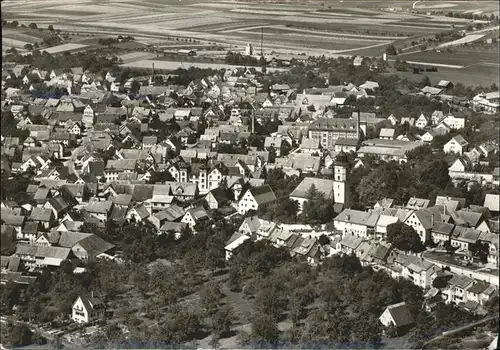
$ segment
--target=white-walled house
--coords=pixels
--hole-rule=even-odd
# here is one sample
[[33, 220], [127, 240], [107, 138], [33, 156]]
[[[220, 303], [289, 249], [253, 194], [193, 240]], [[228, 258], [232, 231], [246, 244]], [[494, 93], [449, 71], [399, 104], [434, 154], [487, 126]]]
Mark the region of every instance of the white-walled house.
[[420, 129], [424, 129], [429, 124], [429, 120], [422, 114], [420, 114], [420, 115], [417, 119], [415, 123], [415, 126]]
[[446, 116], [441, 122], [443, 122], [451, 128], [457, 130], [465, 127], [465, 118], [463, 117], [457, 117], [450, 114]]
[[99, 298], [95, 297], [93, 292], [89, 295], [80, 295], [74, 303], [72, 307], [72, 318], [74, 322], [81, 323], [89, 323], [98, 320], [104, 316], [105, 308], [103, 301]]
[[274, 193], [269, 185], [263, 185], [258, 187], [247, 190], [240, 200], [238, 204], [238, 212], [243, 215], [250, 210], [257, 210], [262, 207], [273, 205], [277, 199]]
[[467, 151], [468, 142], [460, 135], [458, 135], [454, 137], [443, 146], [443, 151], [447, 154], [453, 153], [461, 155], [463, 154], [463, 152]]
[[375, 230], [375, 227], [381, 213], [374, 211], [370, 212], [366, 212], [355, 210], [349, 209], [345, 209], [334, 219], [334, 223], [335, 231], [344, 234], [352, 234], [361, 237], [368, 237], [374, 234]]
[[392, 327], [400, 328], [408, 326], [414, 324], [414, 320], [405, 302], [399, 302], [401, 303], [394, 304], [387, 307], [379, 318], [379, 320], [385, 327], [389, 327], [394, 326]]

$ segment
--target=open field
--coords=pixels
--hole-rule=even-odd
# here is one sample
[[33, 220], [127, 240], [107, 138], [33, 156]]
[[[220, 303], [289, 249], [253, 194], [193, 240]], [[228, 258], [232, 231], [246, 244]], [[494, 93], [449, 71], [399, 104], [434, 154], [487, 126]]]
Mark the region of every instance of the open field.
[[[63, 3], [57, 0], [4, 0], [2, 4], [2, 18], [9, 21], [16, 20], [25, 25], [34, 22], [41, 28], [53, 24], [55, 28], [76, 33], [70, 42], [95, 46], [92, 39], [78, 40], [82, 33], [92, 33], [99, 36], [130, 35], [136, 37], [136, 43], [123, 44], [127, 49], [142, 50], [137, 43], [154, 44], [169, 49], [167, 45], [182, 45], [185, 49], [217, 45], [236, 52], [242, 52], [247, 44], [251, 43], [256, 50], [260, 49], [262, 29], [264, 53], [287, 54], [324, 55], [328, 57], [363, 55], [380, 57], [388, 44], [394, 43], [398, 46], [409, 45], [413, 41], [432, 36], [440, 32], [465, 28], [471, 20], [444, 16], [449, 11], [468, 13], [498, 13], [498, 3], [492, 0], [476, 1], [423, 1], [415, 3], [407, 0], [345, 0], [341, 3], [337, 0], [314, 1], [310, 0], [289, 0], [279, 3], [268, 0], [241, 1], [233, 0], [153, 0], [143, 3], [136, 0], [68, 0]], [[433, 52], [417, 52], [400, 56], [403, 60], [439, 66], [439, 72], [429, 73], [431, 80], [441, 78], [454, 81], [470, 82], [476, 85], [488, 85], [497, 80], [498, 72], [498, 51], [491, 52], [461, 51], [449, 54], [445, 48], [441, 53]], [[151, 68], [151, 57], [137, 54], [124, 59], [125, 65]], [[9, 37], [14, 41], [10, 43], [3, 40], [4, 46], [19, 46], [30, 41], [22, 35], [38, 37], [35, 30], [31, 33], [17, 31]], [[166, 69], [175, 69], [183, 66], [178, 62], [171, 62], [159, 59]], [[462, 41], [479, 38], [479, 32], [477, 37], [470, 36], [452, 45], [463, 45]], [[413, 4], [420, 13], [411, 13]], [[197, 44], [191, 44], [185, 39], [195, 39]], [[410, 73], [410, 79], [421, 78]], [[436, 13], [429, 16], [426, 12]], [[444, 66], [457, 67], [452, 69]]]
[[401, 55], [400, 59], [407, 61], [414, 61], [431, 63], [467, 66], [476, 65], [484, 63], [489, 64], [498, 64], [499, 51], [497, 46], [497, 50], [485, 51], [476, 50], [464, 51], [454, 51], [450, 53], [445, 50], [441, 50], [441, 52], [429, 51], [412, 53], [407, 55]]
[[[52, 0], [39, 1], [31, 0], [4, 0], [2, 11], [6, 20], [17, 20], [23, 23], [35, 22], [42, 26], [47, 26], [51, 23], [57, 28], [67, 28], [73, 26], [75, 30], [86, 28], [98, 30], [107, 28], [110, 32], [132, 31], [135, 35], [148, 34], [182, 37], [223, 44], [236, 45], [242, 50], [247, 43], [252, 43], [255, 47], [259, 46], [260, 36], [260, 28], [264, 27], [264, 48], [278, 52], [317, 50], [326, 55], [333, 55], [346, 50], [351, 54], [373, 48], [373, 54], [381, 55], [385, 45], [399, 39], [431, 35], [451, 27], [452, 23], [459, 26], [467, 24], [467, 20], [419, 15], [408, 12], [398, 12], [383, 10], [392, 7], [400, 6], [403, 10], [408, 8], [408, 2], [385, 0], [368, 1], [346, 0], [342, 3], [329, 0], [323, 3], [310, 1], [285, 4], [257, 3], [240, 3], [232, 1], [154, 0], [145, 4], [132, 0], [124, 0], [96, 2], [95, 0], [69, 0], [63, 3]], [[318, 34], [318, 29], [325, 32]]]

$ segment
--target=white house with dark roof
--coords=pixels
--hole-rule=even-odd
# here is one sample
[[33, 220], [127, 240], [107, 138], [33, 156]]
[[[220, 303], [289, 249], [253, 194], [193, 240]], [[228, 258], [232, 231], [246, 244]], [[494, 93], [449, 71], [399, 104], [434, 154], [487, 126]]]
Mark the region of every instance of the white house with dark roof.
[[415, 123], [415, 127], [420, 128], [418, 129], [423, 129], [428, 126], [429, 122], [428, 118], [422, 113], [421, 113], [419, 117], [417, 119]]
[[263, 207], [268, 207], [276, 203], [277, 199], [273, 191], [269, 185], [263, 185], [258, 187], [247, 190], [240, 200], [238, 204], [238, 212], [243, 215], [250, 210], [257, 210]]
[[376, 211], [368, 212], [350, 209], [344, 209], [334, 220], [335, 232], [340, 232], [345, 235], [346, 234], [350, 234], [355, 235], [361, 237], [368, 237], [373, 234], [374, 234], [376, 225], [380, 216], [380, 213]]
[[443, 146], [443, 151], [447, 154], [453, 153], [461, 155], [463, 154], [463, 152], [467, 151], [468, 142], [460, 135], [458, 135], [454, 137]]
[[412, 325], [415, 323], [413, 318], [408, 307], [405, 302], [399, 302], [401, 303], [394, 304], [387, 307], [379, 318], [379, 321], [386, 327], [390, 327], [392, 326], [400, 329], [400, 328]]
[[432, 207], [430, 208], [415, 210], [403, 223], [413, 228], [419, 236], [423, 244], [430, 239], [431, 235], [431, 230], [433, 226], [439, 222], [443, 221], [441, 217], [441, 209], [437, 207]]
[[104, 316], [105, 309], [105, 305], [103, 301], [95, 296], [92, 291], [89, 296], [87, 293], [81, 294], [73, 304], [72, 307], [72, 314], [71, 316], [72, 320], [78, 323], [89, 323], [98, 320]]

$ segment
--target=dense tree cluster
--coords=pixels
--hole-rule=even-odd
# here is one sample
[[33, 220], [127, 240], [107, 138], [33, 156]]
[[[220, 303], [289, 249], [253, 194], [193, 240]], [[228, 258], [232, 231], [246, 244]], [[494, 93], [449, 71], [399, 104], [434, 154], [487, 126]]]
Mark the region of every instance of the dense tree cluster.
[[[99, 50], [93, 50], [75, 53], [66, 52], [60, 55], [52, 55], [45, 51], [41, 52], [38, 50], [34, 50], [31, 54], [25, 55], [21, 55], [16, 53], [7, 55], [3, 58], [7, 61], [13, 61], [22, 64], [29, 64], [40, 69], [48, 70], [69, 68], [74, 67], [82, 67], [84, 71], [88, 70], [95, 73], [99, 72], [102, 70], [111, 70], [118, 71], [118, 58], [115, 56], [107, 54], [103, 51]], [[52, 46], [60, 43], [54, 42]]]
[[325, 197], [323, 193], [318, 191], [313, 184], [309, 189], [306, 195], [307, 201], [303, 205], [302, 211], [299, 216], [299, 220], [304, 223], [314, 226], [319, 225], [326, 223], [330, 221], [334, 218], [335, 214], [333, 210], [333, 204], [331, 199]]
[[[420, 312], [423, 299], [422, 291], [410, 282], [401, 280], [394, 280], [382, 272], [376, 272], [362, 267], [358, 259], [353, 256], [336, 256], [325, 260], [321, 268], [317, 270], [305, 264], [290, 260], [286, 254], [261, 242], [245, 242], [236, 252], [230, 262], [230, 280], [236, 281], [233, 290], [243, 290], [244, 294], [254, 298], [254, 312], [251, 332], [242, 336], [242, 341], [253, 346], [271, 345], [275, 346], [284, 342], [309, 348], [318, 346], [328, 348], [342, 346], [356, 342], [362, 347], [381, 343], [381, 329], [378, 318], [386, 306], [405, 300], [414, 316]], [[292, 329], [283, 333], [278, 330], [277, 323], [289, 318], [293, 324]], [[273, 256], [275, 261], [267, 262], [271, 250], [275, 250]], [[261, 268], [255, 268], [258, 261]], [[282, 293], [286, 289], [291, 293]], [[279, 254], [282, 258], [276, 259]]]
[[417, 253], [422, 252], [425, 248], [421, 241], [421, 240], [416, 231], [411, 227], [400, 222], [396, 222], [387, 226], [387, 241], [392, 244], [393, 247], [404, 251]]

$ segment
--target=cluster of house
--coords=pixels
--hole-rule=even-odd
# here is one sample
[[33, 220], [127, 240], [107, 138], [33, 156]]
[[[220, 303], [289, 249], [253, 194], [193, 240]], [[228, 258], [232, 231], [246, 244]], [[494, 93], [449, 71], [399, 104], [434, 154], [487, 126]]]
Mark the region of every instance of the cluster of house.
[[[336, 118], [327, 107], [343, 105], [348, 97], [369, 98], [369, 91], [378, 88], [378, 83], [369, 81], [357, 87], [352, 84], [303, 90], [302, 94], [284, 84], [272, 85], [269, 93], [264, 92], [255, 69], [238, 69], [192, 82], [187, 86], [153, 85], [154, 77], [134, 78], [120, 84], [109, 72], [103, 77], [76, 69], [66, 72], [48, 72], [18, 66], [3, 70], [3, 82], [21, 76], [26, 89], [4, 88], [1, 110], [11, 114], [19, 134], [2, 137], [0, 171], [8, 176], [31, 172], [33, 181], [26, 188], [27, 203], [20, 204], [8, 199], [2, 202], [2, 244], [11, 244], [14, 254], [2, 257], [2, 284], [9, 280], [28, 285], [35, 277], [24, 272], [45, 268], [56, 269], [66, 260], [121, 259], [116, 247], [95, 234], [81, 231], [86, 223], [103, 227], [110, 221], [119, 226], [127, 222], [148, 222], [161, 234], [172, 234], [178, 237], [188, 228], [195, 231], [198, 224], [211, 220], [213, 210], [223, 211], [227, 215], [272, 208], [277, 202], [276, 195], [263, 179], [263, 172], [279, 167], [288, 175], [311, 174], [289, 195], [302, 208], [311, 184], [333, 202], [338, 216], [334, 224], [341, 238], [332, 238], [334, 243], [327, 246], [319, 244], [318, 232], [305, 225], [279, 225], [253, 217], [248, 217], [226, 246], [227, 257], [247, 239], [267, 239], [277, 246], [287, 247], [293, 255], [304, 256], [310, 263], [319, 263], [323, 256], [340, 252], [355, 252], [364, 263], [384, 265], [395, 252], [382, 242], [373, 242], [372, 237], [383, 236], [387, 225], [398, 220], [414, 226], [423, 242], [431, 238], [440, 242], [444, 223], [452, 226], [448, 235], [453, 245], [469, 244], [474, 239], [490, 243], [489, 261], [498, 265], [498, 241], [493, 235], [498, 229], [498, 220], [492, 219], [487, 210], [445, 205], [400, 209], [385, 205], [368, 213], [345, 210], [347, 169], [345, 152], [356, 152], [359, 157], [356, 166], [363, 166], [362, 156], [374, 155], [387, 160], [405, 161], [407, 152], [429, 141], [435, 129], [447, 131], [463, 128], [465, 119], [435, 112], [429, 119], [422, 115], [416, 120], [395, 117], [379, 118], [373, 113], [353, 112], [350, 118]], [[217, 152], [220, 144], [243, 146], [253, 133], [256, 121], [262, 123], [270, 119], [282, 121], [276, 132], [266, 137], [262, 148], [248, 147], [246, 155]], [[418, 141], [405, 134], [395, 137], [394, 129], [382, 129], [378, 138], [363, 140], [368, 128], [387, 120], [393, 125], [406, 122], [428, 131]], [[73, 307], [73, 319], [84, 323], [93, 318], [91, 309], [101, 310], [102, 300], [91, 296], [81, 296]], [[49, 96], [34, 98], [25, 90], [32, 90], [32, 82], [39, 81], [68, 89], [68, 95], [58, 98]], [[467, 157], [462, 140], [458, 136], [444, 146], [450, 151]], [[477, 147], [478, 152], [496, 152], [499, 146], [490, 143]], [[128, 92], [134, 80], [145, 82], [136, 96]], [[162, 137], [160, 128], [166, 128], [175, 123], [179, 129]], [[427, 288], [430, 278], [418, 276], [420, 285]], [[400, 263], [401, 271], [420, 262]], [[320, 173], [331, 176], [332, 180], [311, 177]], [[240, 110], [242, 102], [247, 102], [253, 108]], [[497, 212], [490, 200], [489, 211]], [[464, 230], [464, 222], [471, 226]]]
[[452, 82], [446, 80], [442, 80], [435, 86], [426, 86], [422, 88], [419, 94], [421, 94], [431, 98], [440, 100], [456, 106], [460, 109], [467, 108], [471, 108], [473, 111], [488, 114], [496, 114], [499, 112], [500, 104], [500, 91], [494, 91], [486, 93], [484, 92], [479, 93], [470, 100], [465, 97], [461, 97], [450, 95], [454, 87]]
[[[473, 312], [483, 313], [485, 303], [498, 293], [499, 281], [496, 274], [499, 264], [499, 210], [498, 203], [500, 199], [498, 195], [488, 195], [484, 206], [474, 206], [464, 207], [465, 199], [438, 196], [434, 205], [430, 206], [430, 201], [425, 199], [411, 198], [405, 206], [393, 206], [393, 199], [385, 199], [376, 204], [372, 210], [364, 211], [345, 209], [334, 219], [334, 231], [328, 231], [315, 229], [308, 225], [291, 225], [279, 224], [261, 219], [256, 216], [247, 217], [237, 232], [235, 232], [226, 245], [226, 259], [230, 259], [238, 247], [248, 240], [257, 241], [263, 239], [270, 241], [275, 247], [284, 247], [289, 250], [292, 256], [300, 256], [312, 264], [320, 264], [323, 258], [337, 254], [353, 254], [358, 257], [363, 266], [370, 266], [374, 269], [384, 271], [394, 278], [402, 278], [407, 279], [426, 291], [426, 300], [430, 309], [439, 301], [457, 304]], [[386, 240], [388, 225], [399, 222], [414, 228], [423, 243], [432, 241], [437, 245], [436, 250], [446, 256], [444, 247], [449, 243], [455, 250], [456, 264], [441, 261], [425, 254], [408, 254], [394, 248]], [[480, 264], [471, 251], [471, 245], [478, 243], [487, 244], [486, 264]], [[325, 184], [318, 186], [324, 194], [326, 188], [333, 189], [334, 184]], [[330, 243], [320, 243], [319, 237], [324, 234], [330, 238]]]

